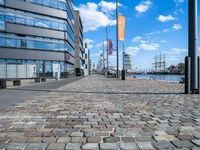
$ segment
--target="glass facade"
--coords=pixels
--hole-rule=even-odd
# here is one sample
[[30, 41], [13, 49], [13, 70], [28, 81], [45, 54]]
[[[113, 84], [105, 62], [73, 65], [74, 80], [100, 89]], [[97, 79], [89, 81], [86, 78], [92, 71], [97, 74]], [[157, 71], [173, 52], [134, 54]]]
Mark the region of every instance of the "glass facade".
[[66, 36], [69, 37], [69, 43], [70, 43], [73, 48], [74, 46], [74, 33], [73, 29], [69, 24], [68, 22], [61, 19], [56, 19], [56, 18], [39, 15], [34, 14], [21, 11], [17, 11], [12, 9], [8, 9], [6, 8], [0, 7], [0, 30], [5, 30], [5, 26], [6, 22], [18, 24], [29, 26], [31, 26], [43, 28], [54, 30], [62, 31], [66, 32]]
[[[54, 76], [54, 64], [60, 65], [60, 69], [61, 77], [66, 77], [74, 74], [74, 64], [71, 62], [74, 62], [74, 18], [73, 9], [71, 1], [65, 0], [19, 0], [28, 3], [32, 3], [32, 4], [55, 9], [62, 11], [66, 11], [67, 14], [65, 19], [57, 17], [52, 17], [52, 15], [33, 13], [26, 11], [15, 9], [11, 7], [5, 7], [6, 0], [0, 0], [0, 47], [9, 51], [9, 49], [15, 49], [17, 50], [24, 49], [32, 51], [36, 50], [37, 51], [51, 52], [52, 51], [56, 52], [63, 53], [63, 60], [61, 61], [41, 60], [37, 58], [33, 60], [19, 59], [11, 59], [5, 58], [0, 59], [0, 64], [8, 64], [12, 63], [17, 64], [36, 64], [36, 70], [37, 76], [45, 76], [50, 78]], [[62, 31], [64, 36], [65, 34], [66, 39], [57, 39], [53, 37], [49, 38], [38, 36], [34, 36], [30, 34], [16, 34], [9, 32], [7, 28], [7, 24], [19, 25], [43, 29], [47, 31], [49, 30], [58, 31], [60, 34]], [[70, 54], [70, 64], [66, 59], [66, 54]], [[48, 13], [51, 14], [51, 12]], [[0, 53], [1, 56], [1, 50]]]
[[74, 75], [74, 65], [65, 63], [66, 62], [54, 61], [37, 60], [25, 60], [9, 59], [0, 59], [0, 64], [29, 64], [36, 65], [36, 69], [37, 77], [45, 76], [45, 77], [49, 78], [53, 77], [53, 64], [58, 64], [60, 65], [60, 69], [61, 77], [64, 78]]

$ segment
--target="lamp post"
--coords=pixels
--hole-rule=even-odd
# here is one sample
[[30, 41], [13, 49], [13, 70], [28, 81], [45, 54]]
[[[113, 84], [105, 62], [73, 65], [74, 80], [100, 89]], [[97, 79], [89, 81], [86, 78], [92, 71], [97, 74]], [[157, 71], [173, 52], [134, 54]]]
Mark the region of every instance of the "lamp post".
[[119, 78], [119, 57], [118, 44], [119, 39], [118, 38], [118, 0], [116, 0], [116, 45], [117, 59], [117, 69], [116, 78]]
[[190, 77], [191, 83], [191, 92], [194, 93], [198, 92], [198, 73], [197, 56], [197, 0], [189, 0], [189, 18], [188, 23], [189, 21], [189, 42], [188, 40], [189, 45], [189, 49], [188, 54], [191, 60], [191, 73]]
[[106, 74], [108, 78], [109, 66], [109, 62], [108, 57], [109, 53], [108, 46], [108, 27], [106, 25], [106, 41], [107, 55], [107, 71], [106, 69], [107, 73]]

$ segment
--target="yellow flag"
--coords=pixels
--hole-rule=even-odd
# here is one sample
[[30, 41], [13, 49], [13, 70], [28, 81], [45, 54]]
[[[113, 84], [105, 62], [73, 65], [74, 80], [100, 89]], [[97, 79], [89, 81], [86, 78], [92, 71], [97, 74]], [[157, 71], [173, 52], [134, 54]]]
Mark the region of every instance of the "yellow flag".
[[119, 36], [119, 40], [124, 41], [125, 39], [125, 17], [120, 15], [119, 14], [118, 23], [118, 28]]

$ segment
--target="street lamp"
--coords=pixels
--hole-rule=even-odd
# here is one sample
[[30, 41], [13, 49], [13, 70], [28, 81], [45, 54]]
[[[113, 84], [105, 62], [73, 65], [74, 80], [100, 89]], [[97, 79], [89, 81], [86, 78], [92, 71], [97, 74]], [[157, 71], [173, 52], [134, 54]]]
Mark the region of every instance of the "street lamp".
[[118, 44], [118, 39], [119, 41], [118, 36], [118, 0], [116, 0], [116, 44], [117, 58], [117, 69], [116, 78], [119, 78], [119, 57]]
[[190, 77], [191, 83], [191, 91], [192, 93], [196, 93], [198, 89], [198, 73], [197, 56], [197, 0], [189, 0], [189, 11], [189, 42], [189, 49], [188, 54], [191, 60], [191, 65], [188, 67], [191, 67], [191, 73]]

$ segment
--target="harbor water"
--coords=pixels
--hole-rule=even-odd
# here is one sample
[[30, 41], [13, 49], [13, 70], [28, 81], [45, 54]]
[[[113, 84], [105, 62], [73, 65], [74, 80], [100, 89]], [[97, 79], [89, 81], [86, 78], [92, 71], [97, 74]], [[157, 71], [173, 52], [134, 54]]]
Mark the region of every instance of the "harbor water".
[[184, 75], [161, 75], [147, 74], [134, 74], [132, 75], [128, 75], [129, 78], [133, 78], [144, 79], [159, 80], [171, 82], [178, 82], [182, 81], [182, 78], [184, 78]]

